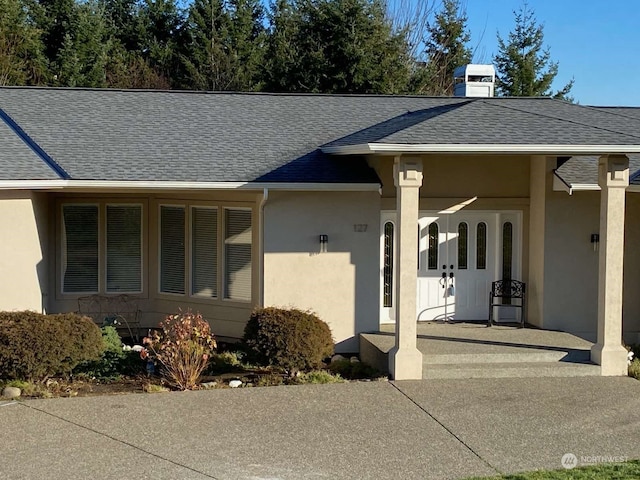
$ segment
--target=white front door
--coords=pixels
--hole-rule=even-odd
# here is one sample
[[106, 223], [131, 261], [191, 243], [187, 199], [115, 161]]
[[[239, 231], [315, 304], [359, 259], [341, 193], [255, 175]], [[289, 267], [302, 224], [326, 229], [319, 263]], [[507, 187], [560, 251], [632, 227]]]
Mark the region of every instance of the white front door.
[[[491, 282], [498, 279], [509, 278], [520, 279], [521, 233], [521, 214], [517, 212], [486, 212], [462, 210], [454, 213], [420, 212], [417, 229], [418, 241], [417, 321], [442, 320], [486, 320], [488, 316], [488, 302]], [[394, 322], [395, 268], [395, 212], [384, 212], [382, 218], [381, 242], [382, 246], [381, 269], [382, 306], [381, 311], [381, 323]], [[514, 313], [514, 309], [499, 309], [504, 311], [502, 318]]]

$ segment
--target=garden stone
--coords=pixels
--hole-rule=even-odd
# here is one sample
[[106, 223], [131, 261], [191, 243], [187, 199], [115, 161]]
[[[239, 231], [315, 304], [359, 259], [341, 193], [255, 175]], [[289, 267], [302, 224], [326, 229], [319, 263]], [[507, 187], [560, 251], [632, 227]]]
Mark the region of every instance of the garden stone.
[[209, 382], [205, 382], [200, 385], [206, 389], [214, 388], [217, 386], [217, 382], [213, 381]]
[[339, 354], [335, 354], [331, 359], [331, 363], [342, 361], [346, 360], [347, 359], [343, 356]]
[[350, 362], [353, 363], [359, 363], [360, 361], [356, 356], [352, 356], [350, 359]]
[[238, 380], [232, 380], [229, 382], [229, 386], [232, 388], [237, 388], [241, 386], [242, 385], [242, 381]]
[[7, 386], [3, 389], [2, 394], [3, 397], [11, 399], [20, 397], [21, 393], [21, 392], [20, 388]]

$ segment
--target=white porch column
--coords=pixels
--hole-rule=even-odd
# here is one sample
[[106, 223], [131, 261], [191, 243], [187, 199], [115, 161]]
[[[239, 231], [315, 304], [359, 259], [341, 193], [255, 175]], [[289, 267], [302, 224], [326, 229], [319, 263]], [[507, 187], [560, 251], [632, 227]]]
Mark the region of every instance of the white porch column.
[[408, 158], [397, 156], [394, 162], [394, 180], [396, 188], [398, 222], [396, 255], [397, 263], [396, 302], [396, 322], [395, 345], [389, 353], [389, 371], [393, 379], [397, 380], [422, 379], [422, 355], [417, 348], [417, 318], [416, 314], [417, 290], [418, 221], [419, 205], [419, 190], [422, 183], [422, 160], [418, 158]]
[[599, 264], [598, 291], [598, 315], [597, 342], [591, 349], [591, 360], [601, 366], [603, 376], [627, 375], [627, 353], [622, 344], [622, 318], [624, 238], [625, 204], [625, 190], [629, 183], [628, 157], [621, 155], [609, 155], [599, 158], [599, 184], [601, 188]]

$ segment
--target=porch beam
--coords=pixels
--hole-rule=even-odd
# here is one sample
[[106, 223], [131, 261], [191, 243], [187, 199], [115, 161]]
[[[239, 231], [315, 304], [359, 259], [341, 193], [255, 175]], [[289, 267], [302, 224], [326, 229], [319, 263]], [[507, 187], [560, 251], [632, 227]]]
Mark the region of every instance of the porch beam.
[[394, 380], [422, 379], [422, 354], [417, 348], [417, 319], [416, 315], [417, 289], [417, 263], [418, 241], [419, 190], [422, 184], [422, 173], [423, 167], [421, 158], [396, 156], [394, 162], [394, 181], [396, 188], [398, 222], [396, 252], [397, 264], [395, 345], [389, 353], [389, 372]]
[[606, 155], [599, 158], [599, 184], [601, 188], [599, 266], [598, 289], [598, 311], [597, 342], [591, 349], [591, 360], [595, 363], [601, 365], [601, 375], [606, 376], [616, 376], [627, 375], [627, 353], [622, 344], [622, 315], [625, 205], [625, 190], [629, 183], [629, 159], [624, 155]]

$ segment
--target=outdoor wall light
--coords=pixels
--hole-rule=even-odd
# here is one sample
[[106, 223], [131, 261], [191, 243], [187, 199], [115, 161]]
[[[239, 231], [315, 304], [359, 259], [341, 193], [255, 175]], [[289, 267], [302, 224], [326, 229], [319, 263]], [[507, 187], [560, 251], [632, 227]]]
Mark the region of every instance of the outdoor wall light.
[[593, 247], [594, 252], [598, 251], [599, 245], [599, 234], [591, 234], [591, 243]]
[[320, 234], [322, 235], [319, 235], [320, 248], [320, 252], [322, 253], [326, 253], [327, 252], [328, 240], [328, 235], [324, 234]]

